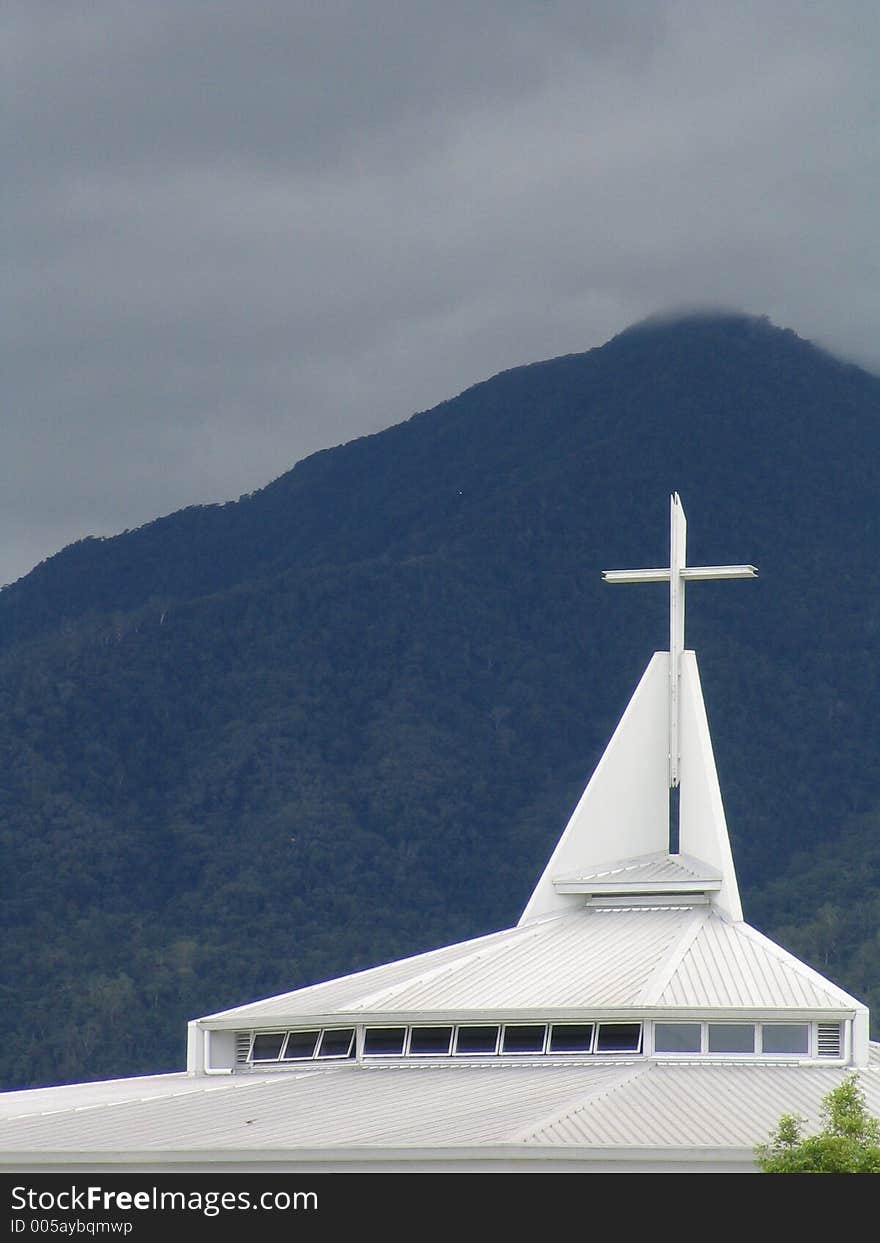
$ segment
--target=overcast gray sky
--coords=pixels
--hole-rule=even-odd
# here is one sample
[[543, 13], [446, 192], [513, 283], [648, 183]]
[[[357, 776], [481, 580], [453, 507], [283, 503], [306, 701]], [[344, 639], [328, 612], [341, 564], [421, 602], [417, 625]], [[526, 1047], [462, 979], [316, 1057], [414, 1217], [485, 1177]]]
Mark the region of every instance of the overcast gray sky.
[[681, 0], [5, 0], [1, 22], [5, 86], [5, 410], [2, 424], [0, 582], [9, 582], [73, 539], [136, 526], [188, 504], [229, 499], [262, 486], [310, 452], [391, 425], [507, 367], [596, 346], [644, 315], [672, 307], [715, 304], [761, 314], [880, 372], [880, 274], [878, 270], [880, 6], [875, 1]]

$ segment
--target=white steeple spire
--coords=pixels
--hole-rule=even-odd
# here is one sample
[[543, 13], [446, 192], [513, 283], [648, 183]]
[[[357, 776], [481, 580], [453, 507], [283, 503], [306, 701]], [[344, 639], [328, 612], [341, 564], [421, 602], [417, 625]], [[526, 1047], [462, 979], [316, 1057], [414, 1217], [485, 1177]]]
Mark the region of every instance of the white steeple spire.
[[[693, 580], [755, 577], [758, 571], [751, 565], [686, 567], [686, 521], [679, 497], [672, 494], [670, 568], [606, 571], [603, 576], [609, 582], [670, 582], [670, 651], [655, 652], [531, 897], [520, 924], [567, 910], [592, 897], [646, 895], [699, 893], [730, 920], [741, 921], [742, 912], [695, 654], [684, 649], [684, 585]], [[674, 854], [670, 848], [670, 789], [680, 786], [678, 841]]]
[[685, 581], [714, 579], [755, 578], [758, 570], [751, 565], [688, 567], [686, 563], [686, 546], [687, 524], [679, 494], [672, 493], [670, 509], [670, 568], [657, 569], [615, 570], [602, 572], [604, 581], [611, 583], [669, 582], [670, 605], [669, 682], [668, 696], [669, 706], [669, 785], [672, 789], [680, 784], [680, 680], [681, 656], [684, 649]]

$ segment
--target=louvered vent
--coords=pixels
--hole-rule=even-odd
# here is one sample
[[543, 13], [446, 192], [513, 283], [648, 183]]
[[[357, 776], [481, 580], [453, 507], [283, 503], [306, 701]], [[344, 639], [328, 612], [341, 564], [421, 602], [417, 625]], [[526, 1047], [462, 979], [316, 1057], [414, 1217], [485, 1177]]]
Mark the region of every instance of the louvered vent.
[[818, 1026], [818, 1057], [839, 1058], [841, 1054], [841, 1024], [820, 1024]]
[[251, 1041], [251, 1034], [248, 1030], [241, 1032], [236, 1032], [235, 1039], [235, 1061], [236, 1065], [247, 1064]]

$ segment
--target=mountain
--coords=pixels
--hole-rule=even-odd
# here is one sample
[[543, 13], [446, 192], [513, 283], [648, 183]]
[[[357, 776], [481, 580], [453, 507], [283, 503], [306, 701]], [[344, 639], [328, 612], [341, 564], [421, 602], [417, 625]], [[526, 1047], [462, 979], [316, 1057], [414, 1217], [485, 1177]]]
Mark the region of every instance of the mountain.
[[688, 646], [696, 647], [747, 918], [880, 1011], [880, 706], [880, 380], [759, 318], [704, 314], [638, 324], [596, 350], [509, 370], [398, 426], [308, 458], [261, 491], [225, 505], [191, 508], [111, 539], [83, 539], [0, 592], [0, 821], [7, 882], [0, 1080], [7, 1087], [180, 1068], [185, 1018], [513, 923], [652, 651], [667, 646], [666, 592], [657, 587], [606, 587], [601, 569], [668, 563], [668, 493], [679, 490], [688, 515], [690, 563], [755, 562], [757, 583], [698, 583], [688, 590]]

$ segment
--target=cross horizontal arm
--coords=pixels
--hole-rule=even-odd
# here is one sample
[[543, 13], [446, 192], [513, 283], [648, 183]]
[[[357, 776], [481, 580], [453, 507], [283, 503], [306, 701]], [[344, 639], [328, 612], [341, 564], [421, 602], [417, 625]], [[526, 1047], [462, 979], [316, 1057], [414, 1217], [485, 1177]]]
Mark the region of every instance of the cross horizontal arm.
[[748, 578], [754, 578], [758, 576], [758, 569], [751, 565], [732, 565], [728, 566], [683, 567], [680, 572], [682, 579], [687, 581], [698, 580]]
[[603, 571], [602, 576], [603, 580], [610, 583], [618, 583], [623, 582], [628, 583], [670, 581], [670, 569], [660, 569], [618, 570]]
[[[681, 579], [688, 581], [745, 578], [756, 578], [758, 573], [756, 567], [749, 565], [728, 566], [682, 567], [679, 572]], [[669, 581], [671, 571], [667, 568], [619, 570], [604, 571], [602, 575], [604, 581], [611, 583], [629, 583]]]

